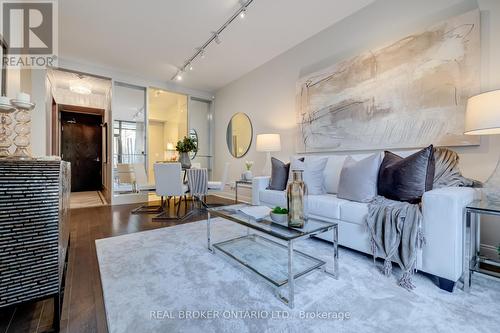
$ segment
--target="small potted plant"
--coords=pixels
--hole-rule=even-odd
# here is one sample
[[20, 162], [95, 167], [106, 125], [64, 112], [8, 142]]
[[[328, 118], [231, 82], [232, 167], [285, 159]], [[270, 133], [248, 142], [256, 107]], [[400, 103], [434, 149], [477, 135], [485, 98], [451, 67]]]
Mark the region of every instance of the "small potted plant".
[[189, 156], [189, 152], [196, 152], [197, 150], [196, 144], [194, 140], [190, 137], [185, 136], [183, 139], [178, 141], [176, 147], [176, 151], [180, 152], [179, 153], [179, 161], [181, 164], [183, 168], [190, 168], [191, 166], [191, 160]]
[[252, 167], [254, 163], [253, 161], [245, 161], [245, 167], [246, 169], [242, 176], [242, 179], [247, 180], [251, 180], [253, 176], [251, 170]]
[[278, 223], [283, 223], [283, 224], [287, 223], [288, 219], [288, 211], [286, 208], [282, 208], [278, 206], [277, 206], [271, 211], [270, 216], [272, 220]]

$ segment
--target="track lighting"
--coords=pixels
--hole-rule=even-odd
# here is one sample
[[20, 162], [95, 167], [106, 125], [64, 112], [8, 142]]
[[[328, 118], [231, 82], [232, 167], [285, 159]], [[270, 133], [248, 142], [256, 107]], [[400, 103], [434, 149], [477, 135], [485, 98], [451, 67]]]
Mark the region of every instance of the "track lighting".
[[222, 41], [218, 32], [212, 32], [214, 35], [214, 40], [216, 43], [217, 44], [221, 44]]
[[177, 81], [181, 81], [183, 78], [182, 73], [183, 72], [179, 70], [177, 73], [176, 78]]
[[197, 48], [195, 53], [189, 58], [188, 58], [175, 74], [172, 76], [171, 80], [181, 81], [184, 71], [188, 70], [191, 71], [194, 69], [192, 64], [197, 58], [201, 59], [205, 59], [205, 52], [206, 48], [210, 46], [214, 42], [217, 44], [221, 44], [222, 40], [220, 34], [235, 20], [239, 17], [243, 19], [246, 15], [247, 8], [251, 5], [254, 0], [240, 0], [240, 8], [236, 11], [233, 14], [217, 31], [213, 31], [211, 36], [201, 47]]

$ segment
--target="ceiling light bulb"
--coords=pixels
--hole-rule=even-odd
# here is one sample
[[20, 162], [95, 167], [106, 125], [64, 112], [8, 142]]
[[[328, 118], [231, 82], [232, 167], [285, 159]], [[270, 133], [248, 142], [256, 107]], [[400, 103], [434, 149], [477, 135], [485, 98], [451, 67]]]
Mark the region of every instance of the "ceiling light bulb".
[[241, 12], [240, 13], [240, 18], [243, 18], [241, 19], [245, 18], [246, 14], [246, 8], [243, 8]]
[[213, 32], [215, 38], [214, 39], [216, 43], [217, 44], [221, 44], [222, 41], [219, 34], [217, 32]]
[[205, 50], [202, 48], [196, 48], [197, 51], [199, 51], [199, 53], [195, 55], [197, 56], [199, 55], [201, 59], [204, 59], [205, 57]]
[[177, 81], [181, 81], [183, 77], [182, 76], [182, 72], [178, 72], [176, 78]]
[[194, 69], [193, 65], [190, 63], [189, 63], [188, 67], [190, 71], [193, 71]]
[[74, 80], [69, 81], [69, 90], [75, 93], [84, 95], [88, 95], [92, 93], [92, 85], [82, 79], [78, 79]]

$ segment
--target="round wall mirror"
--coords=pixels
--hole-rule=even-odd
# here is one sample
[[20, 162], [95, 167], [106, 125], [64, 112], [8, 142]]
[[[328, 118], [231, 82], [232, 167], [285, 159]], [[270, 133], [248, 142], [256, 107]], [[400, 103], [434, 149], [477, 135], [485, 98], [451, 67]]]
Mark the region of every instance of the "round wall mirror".
[[235, 113], [232, 117], [227, 126], [226, 138], [228, 149], [233, 157], [240, 158], [244, 156], [248, 151], [250, 147], [252, 142], [253, 132], [252, 125], [250, 119], [246, 114], [242, 113]]
[[194, 151], [189, 152], [189, 156], [192, 161], [196, 156], [198, 151], [198, 135], [195, 129], [194, 130], [193, 128], [189, 130], [189, 136], [194, 142], [197, 149]]

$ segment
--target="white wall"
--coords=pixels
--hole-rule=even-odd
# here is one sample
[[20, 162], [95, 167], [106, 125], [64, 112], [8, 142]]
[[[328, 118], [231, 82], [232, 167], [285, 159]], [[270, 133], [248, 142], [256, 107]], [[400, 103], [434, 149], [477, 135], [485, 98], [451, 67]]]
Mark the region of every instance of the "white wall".
[[[405, 0], [379, 0], [360, 11], [305, 41], [216, 92], [215, 107], [215, 177], [220, 178], [225, 161], [231, 161], [230, 179], [237, 179], [244, 167], [244, 160], [255, 160], [254, 172], [260, 171], [264, 163], [264, 154], [255, 152], [255, 135], [261, 133], [281, 133], [283, 151], [274, 155], [286, 161], [294, 152], [295, 104], [295, 85], [299, 77], [363, 52], [397, 40], [408, 35], [422, 30], [445, 19], [477, 8], [481, 9], [481, 48], [482, 56], [481, 81], [483, 90], [500, 89], [500, 0], [421, 0], [417, 1]], [[484, 181], [494, 168], [500, 154], [500, 136], [483, 138], [479, 147], [456, 148], [461, 157], [461, 167], [465, 175]], [[254, 142], [246, 157], [239, 159], [232, 158], [228, 151], [225, 140], [226, 127], [232, 115], [237, 112], [243, 112], [249, 115], [254, 127]], [[496, 238], [500, 236], [500, 224], [498, 224]]]
[[[117, 71], [111, 68], [106, 68], [90, 64], [84, 64], [65, 59], [59, 59], [59, 67], [66, 69], [109, 78], [116, 82], [116, 81], [143, 87], [151, 87], [151, 86], [200, 98], [211, 99], [213, 93], [203, 91], [185, 88], [167, 80], [163, 81], [152, 80], [138, 75]], [[49, 150], [49, 130], [50, 110], [47, 106], [46, 101], [46, 82], [47, 70], [31, 70], [31, 77], [32, 85], [31, 89], [32, 99], [37, 105], [32, 114], [32, 122], [31, 145], [33, 156], [45, 156]]]

